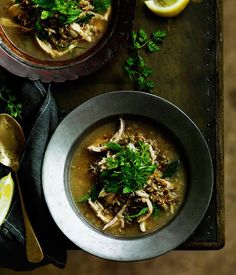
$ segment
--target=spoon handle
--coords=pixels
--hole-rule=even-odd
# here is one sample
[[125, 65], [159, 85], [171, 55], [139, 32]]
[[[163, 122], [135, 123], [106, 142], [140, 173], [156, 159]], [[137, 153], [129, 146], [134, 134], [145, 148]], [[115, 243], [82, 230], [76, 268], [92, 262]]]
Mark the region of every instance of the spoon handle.
[[15, 176], [18, 187], [20, 198], [22, 209], [23, 216], [25, 228], [26, 244], [26, 253], [28, 261], [32, 263], [37, 263], [41, 261], [42, 261], [43, 257], [44, 257], [42, 249], [36, 236], [28, 216], [25, 206], [21, 189], [17, 173], [15, 173]]

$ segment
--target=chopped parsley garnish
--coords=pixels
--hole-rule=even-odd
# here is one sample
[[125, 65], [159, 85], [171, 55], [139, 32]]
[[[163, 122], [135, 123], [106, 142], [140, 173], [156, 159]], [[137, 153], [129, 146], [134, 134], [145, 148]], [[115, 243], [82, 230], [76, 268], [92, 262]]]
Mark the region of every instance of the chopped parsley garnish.
[[116, 154], [111, 157], [106, 158], [106, 164], [107, 168], [100, 175], [99, 181], [103, 185], [106, 192], [109, 192], [123, 194], [128, 194], [134, 192], [134, 191], [143, 189], [146, 184], [148, 179], [153, 173], [157, 167], [156, 164], [152, 164], [151, 156], [149, 149], [149, 144], [140, 141], [135, 144], [135, 148], [131, 148], [127, 145], [122, 147]]

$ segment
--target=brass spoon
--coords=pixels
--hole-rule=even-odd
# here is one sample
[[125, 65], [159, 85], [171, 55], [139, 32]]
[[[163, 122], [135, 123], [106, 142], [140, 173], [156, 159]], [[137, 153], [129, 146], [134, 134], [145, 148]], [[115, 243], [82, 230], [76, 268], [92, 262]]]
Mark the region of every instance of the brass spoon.
[[18, 187], [22, 209], [23, 216], [24, 220], [26, 240], [26, 251], [27, 259], [32, 263], [36, 263], [41, 262], [44, 256], [42, 249], [40, 245], [33, 229], [26, 210], [21, 189], [20, 187], [19, 180], [17, 175], [17, 171], [19, 167], [19, 159], [23, 152], [25, 141], [24, 133], [21, 127], [16, 120], [7, 114], [0, 114], [0, 163], [10, 168], [14, 171], [16, 180]]

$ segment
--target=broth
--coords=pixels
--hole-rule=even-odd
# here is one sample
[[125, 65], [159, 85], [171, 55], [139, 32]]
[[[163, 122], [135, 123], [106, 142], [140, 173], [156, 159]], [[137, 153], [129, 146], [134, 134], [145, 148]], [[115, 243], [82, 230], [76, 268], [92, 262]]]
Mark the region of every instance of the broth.
[[[78, 57], [84, 54], [93, 48], [102, 38], [107, 31], [111, 18], [111, 14], [112, 12], [110, 8], [107, 21], [99, 21], [99, 31], [94, 36], [91, 42], [84, 41], [80, 41], [77, 46], [77, 47], [73, 49], [69, 52], [62, 56], [54, 57], [54, 58], [49, 55], [42, 50], [37, 43], [33, 33], [22, 32], [19, 28], [2, 26], [3, 29], [6, 35], [11, 42], [13, 44], [20, 50], [24, 53], [39, 60], [44, 61], [64, 61], [73, 59]], [[12, 1], [8, 0], [0, 0], [0, 17], [12, 19], [7, 9], [12, 5]]]
[[[80, 143], [76, 149], [70, 164], [69, 173], [69, 185], [73, 201], [87, 221], [99, 229], [103, 229], [104, 223], [95, 214], [93, 210], [90, 207], [88, 203], [84, 203], [78, 202], [80, 198], [92, 189], [94, 177], [91, 175], [90, 166], [95, 161], [97, 157], [96, 153], [92, 153], [86, 148], [92, 144], [100, 144], [104, 143], [108, 136], [112, 136], [117, 130], [117, 123], [113, 122], [110, 122], [98, 127], [87, 135]], [[183, 164], [183, 157], [181, 154], [179, 149], [169, 135], [161, 129], [159, 129], [153, 125], [137, 120], [125, 120], [126, 128], [131, 133], [137, 134], [142, 133], [147, 138], [154, 140], [158, 145], [160, 151], [164, 153], [169, 162], [178, 159], [182, 161], [180, 167], [174, 176], [169, 179], [169, 180], [173, 185], [178, 196], [178, 200], [173, 213], [166, 211], [162, 211], [156, 219], [151, 217], [147, 219], [146, 226], [146, 233], [159, 229], [169, 222], [177, 213], [184, 199], [187, 181], [187, 175], [185, 167]], [[124, 229], [120, 229], [117, 227], [110, 227], [105, 230], [106, 233], [119, 236], [136, 236], [142, 234], [137, 223], [126, 225]]]

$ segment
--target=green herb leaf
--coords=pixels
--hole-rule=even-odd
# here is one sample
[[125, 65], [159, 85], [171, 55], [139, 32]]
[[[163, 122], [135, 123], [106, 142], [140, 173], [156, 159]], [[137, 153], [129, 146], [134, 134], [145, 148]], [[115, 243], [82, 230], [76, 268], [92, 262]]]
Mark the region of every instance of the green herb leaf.
[[90, 196], [90, 197], [93, 203], [94, 202], [97, 200], [97, 199], [101, 190], [102, 190], [102, 187], [98, 184], [94, 184], [91, 191]]
[[152, 37], [153, 35], [153, 38], [156, 43], [158, 42], [162, 42], [165, 37], [166, 37], [167, 33], [165, 31], [159, 30], [154, 32], [153, 31]]
[[162, 210], [157, 204], [153, 204], [153, 214], [152, 212], [153, 219], [155, 219], [159, 218], [160, 214], [161, 214]]
[[145, 78], [149, 77], [152, 73], [152, 69], [147, 67], [143, 68], [142, 74]]
[[161, 50], [160, 49], [158, 45], [152, 41], [149, 41], [147, 45], [149, 52], [153, 53], [154, 52]]
[[138, 213], [132, 215], [128, 215], [125, 217], [129, 220], [132, 220], [139, 217], [140, 216], [141, 216], [147, 213], [148, 211], [148, 207], [144, 207], [146, 208], [142, 208]]
[[110, 143], [106, 143], [105, 145], [108, 149], [113, 151], [118, 152], [122, 150], [122, 146], [120, 144], [112, 142], [108, 142]]
[[79, 203], [83, 203], [88, 201], [90, 197], [91, 194], [89, 193], [82, 195], [78, 201]]
[[129, 57], [126, 62], [126, 64], [130, 66], [134, 65], [135, 61], [133, 57]]
[[22, 107], [21, 103], [17, 102], [17, 98], [16, 97], [12, 92], [11, 90], [6, 88], [5, 86], [1, 86], [0, 89], [0, 101], [2, 101], [5, 106], [5, 111], [13, 117], [16, 118], [21, 119]]
[[[92, 17], [93, 19], [94, 15], [95, 14], [86, 14], [85, 16], [74, 21], [77, 23], [81, 24], [82, 23], [86, 23], [90, 21]], [[73, 22], [68, 22], [70, 23], [74, 22], [72, 21]]]
[[123, 189], [123, 194], [128, 194], [133, 192], [133, 189], [131, 187], [127, 186], [126, 185]]
[[163, 173], [162, 176], [162, 178], [169, 178], [173, 176], [177, 171], [180, 165], [180, 161], [178, 160], [171, 162], [166, 168]]
[[41, 17], [39, 17], [43, 20], [44, 20], [51, 16], [52, 14], [54, 14], [49, 11], [43, 10], [41, 13]]
[[94, 11], [97, 13], [105, 13], [111, 5], [111, 0], [93, 0]]
[[148, 39], [148, 37], [145, 31], [143, 30], [145, 29], [140, 29], [138, 33], [138, 36], [139, 42], [143, 43], [147, 41]]

